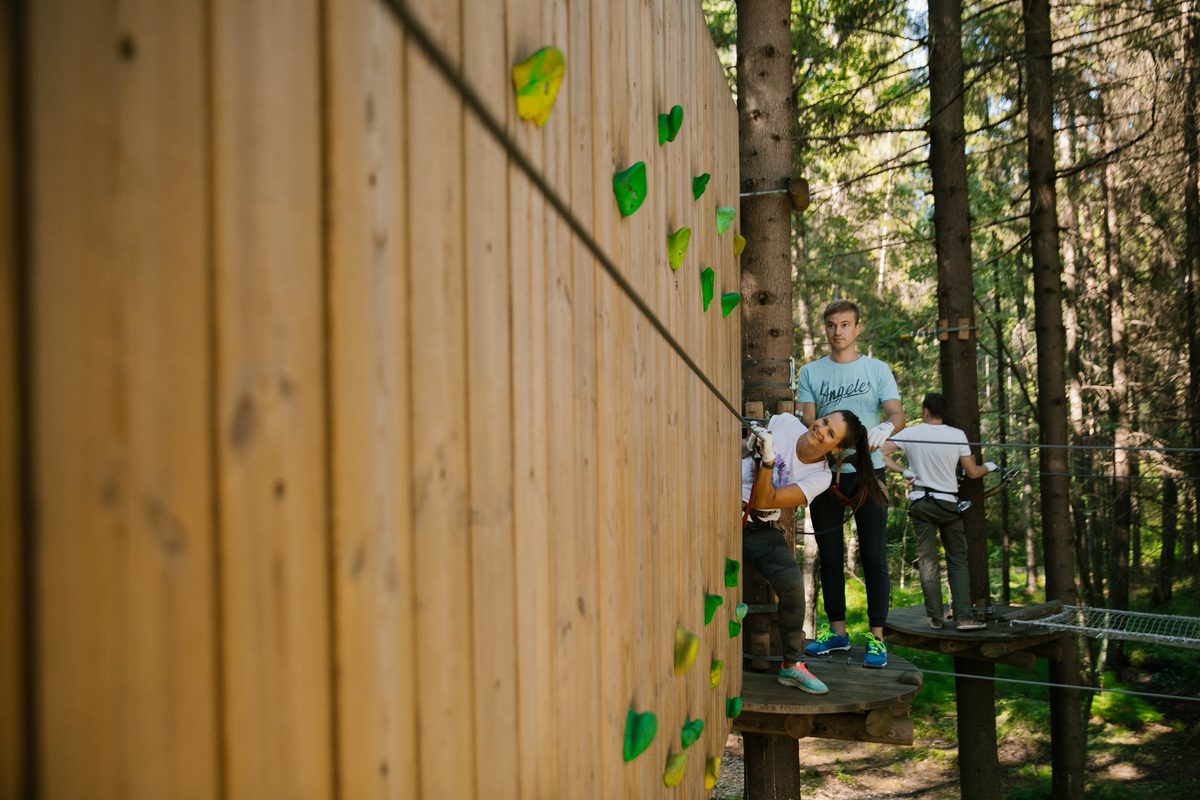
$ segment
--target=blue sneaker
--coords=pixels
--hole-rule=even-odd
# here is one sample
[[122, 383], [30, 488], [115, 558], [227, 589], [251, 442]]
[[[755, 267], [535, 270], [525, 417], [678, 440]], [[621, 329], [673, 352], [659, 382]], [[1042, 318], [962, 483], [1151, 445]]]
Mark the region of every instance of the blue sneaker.
[[812, 674], [803, 662], [798, 662], [791, 664], [785, 662], [777, 677], [777, 682], [782, 685], [795, 687], [810, 694], [825, 694], [829, 691], [827, 685]]
[[871, 632], [866, 633], [866, 651], [863, 662], [863, 666], [869, 668], [884, 668], [887, 664], [887, 652], [886, 647], [883, 641], [875, 637]]
[[819, 630], [816, 639], [805, 647], [805, 654], [812, 656], [826, 655], [832, 651], [848, 651], [851, 647], [849, 637], [837, 634], [827, 625], [822, 625]]

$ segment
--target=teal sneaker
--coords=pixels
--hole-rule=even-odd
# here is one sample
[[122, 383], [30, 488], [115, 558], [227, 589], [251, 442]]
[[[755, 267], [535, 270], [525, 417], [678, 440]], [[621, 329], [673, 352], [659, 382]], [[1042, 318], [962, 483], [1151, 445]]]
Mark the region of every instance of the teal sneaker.
[[887, 652], [886, 647], [883, 641], [875, 637], [871, 632], [866, 633], [866, 651], [863, 662], [863, 666], [869, 668], [884, 668], [887, 664]]
[[816, 639], [808, 644], [804, 651], [806, 655], [815, 656], [825, 655], [833, 651], [847, 651], [851, 648], [849, 637], [837, 634], [827, 625], [822, 625], [819, 629]]
[[777, 677], [777, 682], [782, 685], [795, 687], [805, 692], [818, 695], [828, 693], [828, 688], [824, 682], [817, 678], [809, 671], [804, 662], [797, 662], [791, 665], [785, 662]]

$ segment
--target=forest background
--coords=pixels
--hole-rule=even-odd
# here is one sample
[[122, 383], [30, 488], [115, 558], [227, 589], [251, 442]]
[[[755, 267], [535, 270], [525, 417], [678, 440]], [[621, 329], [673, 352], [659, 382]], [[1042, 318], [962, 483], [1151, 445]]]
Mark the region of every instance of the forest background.
[[[1197, 95], [1200, 91], [1200, 10], [1195, 0], [1066, 0], [1052, 5], [1055, 148], [1070, 444], [1070, 498], [1080, 603], [1199, 617], [1197, 504], [1198, 444], [1196, 235]], [[930, 117], [927, 20], [924, 4], [900, 0], [793, 0], [792, 26], [796, 98], [796, 173], [809, 182], [811, 206], [793, 219], [796, 365], [825, 354], [821, 309], [833, 297], [853, 298], [865, 312], [861, 349], [893, 366], [909, 421], [917, 420], [923, 393], [939, 389], [936, 271], [928, 124]], [[1039, 441], [1027, 168], [1022, 2], [995, 0], [963, 6], [964, 96], [973, 266], [978, 330], [981, 441], [985, 458], [1022, 469], [1019, 477], [987, 504], [992, 595], [1000, 603], [1039, 602], [1043, 596], [1038, 449], [1021, 445]], [[1191, 649], [1084, 639], [1082, 679], [1091, 685], [1200, 698], [1200, 669]], [[1191, 749], [1200, 741], [1200, 703], [1115, 695], [1088, 696], [1089, 760], [1114, 758], [1123, 736], [1142, 746], [1166, 729]], [[1159, 791], [1161, 797], [1200, 797], [1200, 766], [1187, 759], [1173, 766], [1151, 760], [1101, 787]], [[1045, 735], [1044, 691], [1016, 685], [997, 691], [1003, 736], [1020, 738], [1036, 751]], [[889, 522], [895, 605], [916, 605], [913, 540], [898, 479]], [[953, 737], [953, 683], [933, 678], [914, 711], [930, 741]], [[709, 27], [735, 89], [737, 14], [734, 0], [702, 0]], [[1014, 782], [1009, 796], [1044, 796], [1049, 781], [1034, 768]], [[925, 668], [949, 670], [950, 659], [914, 651], [903, 654]], [[998, 674], [1029, 680], [1035, 676], [1002, 668]], [[800, 554], [811, 571], [812, 546]]]

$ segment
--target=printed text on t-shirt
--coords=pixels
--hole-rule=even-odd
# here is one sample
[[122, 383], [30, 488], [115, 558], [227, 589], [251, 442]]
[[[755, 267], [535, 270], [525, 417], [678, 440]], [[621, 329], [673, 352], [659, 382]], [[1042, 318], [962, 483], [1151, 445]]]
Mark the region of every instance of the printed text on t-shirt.
[[819, 406], [827, 409], [831, 404], [838, 403], [846, 398], [867, 394], [874, 390], [869, 380], [857, 379], [849, 383], [832, 387], [828, 381], [822, 381], [817, 394], [820, 401]]

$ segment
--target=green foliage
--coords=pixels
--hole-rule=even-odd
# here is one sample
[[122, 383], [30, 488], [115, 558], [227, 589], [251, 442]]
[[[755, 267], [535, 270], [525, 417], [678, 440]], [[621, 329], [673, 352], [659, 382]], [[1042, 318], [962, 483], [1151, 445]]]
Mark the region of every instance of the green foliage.
[[[1148, 724], [1161, 722], [1163, 718], [1160, 711], [1141, 698], [1127, 694], [1099, 693], [1092, 704], [1092, 716], [1110, 725], [1118, 725], [1126, 729], [1137, 731]], [[1124, 690], [1128, 691], [1132, 688], [1124, 684], [1111, 672], [1106, 672], [1101, 677], [1100, 685], [1104, 688]]]

